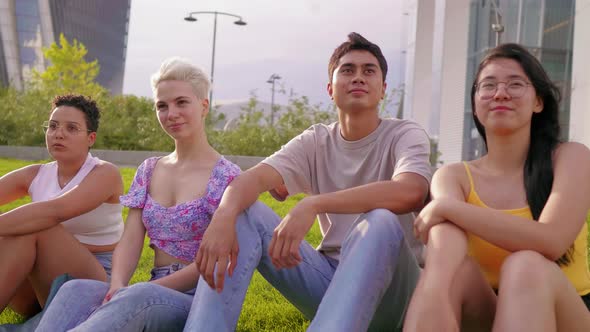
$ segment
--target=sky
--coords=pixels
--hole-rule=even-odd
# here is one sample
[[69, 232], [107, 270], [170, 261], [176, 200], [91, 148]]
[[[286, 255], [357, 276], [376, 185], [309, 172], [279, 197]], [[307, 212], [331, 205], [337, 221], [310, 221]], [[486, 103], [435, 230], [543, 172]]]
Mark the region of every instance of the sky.
[[151, 97], [150, 76], [157, 70], [164, 59], [173, 56], [186, 58], [210, 74], [213, 36], [214, 15], [206, 14], [195, 15], [196, 23], [183, 20], [190, 11], [212, 11], [225, 12], [241, 16], [248, 25], [242, 27], [232, 23], [237, 19], [218, 14], [213, 93], [214, 103], [247, 100], [253, 92], [262, 101], [271, 101], [271, 84], [265, 83], [274, 72], [282, 78], [276, 82], [285, 90], [285, 94], [275, 93], [276, 103], [286, 103], [288, 92], [307, 96], [312, 103], [330, 104], [330, 100], [325, 88], [328, 82], [327, 66], [329, 58], [336, 47], [347, 39], [347, 33], [354, 31], [380, 46], [388, 62], [389, 70], [387, 79], [388, 89], [399, 86], [404, 71], [403, 64], [402, 42], [404, 25], [403, 0], [366, 0], [362, 1], [344, 0], [168, 0], [133, 0], [131, 5], [124, 87], [124, 93]]

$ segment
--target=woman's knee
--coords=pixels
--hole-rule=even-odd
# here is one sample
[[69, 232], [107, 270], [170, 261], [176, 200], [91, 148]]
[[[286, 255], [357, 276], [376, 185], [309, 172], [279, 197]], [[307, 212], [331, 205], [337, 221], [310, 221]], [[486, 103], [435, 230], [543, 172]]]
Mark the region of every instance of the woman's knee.
[[63, 238], [64, 234], [69, 237], [75, 237], [69, 232], [60, 224], [48, 228], [32, 234], [37, 242], [42, 241], [48, 242], [52, 242], [57, 238]]
[[19, 246], [26, 245], [32, 245], [41, 239], [46, 238], [51, 238], [55, 233], [60, 231], [64, 227], [61, 225], [58, 225], [33, 233], [15, 236], [8, 236], [0, 237], [0, 248]]
[[122, 289], [121, 291], [115, 294], [115, 297], [119, 297], [124, 298], [127, 303], [132, 303], [137, 304], [141, 303], [152, 304], [162, 304], [167, 298], [167, 292], [173, 292], [173, 291], [163, 286], [148, 282], [140, 282]]
[[149, 282], [140, 282], [135, 284], [128, 286], [122, 290], [121, 294], [125, 293], [125, 297], [132, 298], [140, 298], [152, 296], [154, 292], [154, 288], [158, 286]]
[[507, 257], [502, 265], [500, 273], [500, 287], [515, 287], [523, 289], [536, 288], [543, 285], [547, 286], [552, 274], [559, 269], [556, 264], [537, 252], [528, 250], [524, 250], [513, 253]]
[[17, 247], [21, 248], [24, 244], [25, 247], [28, 244], [34, 244], [36, 239], [36, 233], [32, 233], [34, 234], [30, 234], [15, 236], [8, 236], [0, 237], [0, 249], [5, 250], [10, 250], [7, 248], [13, 248]]
[[109, 288], [109, 284], [105, 282], [95, 280], [85, 279], [74, 279], [66, 282], [60, 287], [58, 292], [56, 296], [65, 297], [74, 297], [78, 298], [85, 297], [97, 297], [104, 298]]
[[162, 314], [162, 313], [179, 311], [183, 315], [187, 315], [191, 305], [193, 297], [189, 295], [179, 292], [163, 286], [148, 282], [141, 282], [125, 288], [115, 294], [111, 302], [114, 307], [124, 306], [128, 310], [137, 310], [156, 313]]

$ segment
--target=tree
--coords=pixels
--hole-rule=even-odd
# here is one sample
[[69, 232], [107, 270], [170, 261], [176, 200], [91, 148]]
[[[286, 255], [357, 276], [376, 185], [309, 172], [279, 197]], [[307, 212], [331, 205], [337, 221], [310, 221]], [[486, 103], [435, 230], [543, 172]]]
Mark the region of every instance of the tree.
[[402, 117], [401, 110], [403, 107], [403, 101], [404, 87], [402, 83], [400, 86], [392, 88], [389, 92], [386, 91], [385, 95], [379, 106], [379, 115], [382, 117], [395, 117], [401, 119]]
[[107, 90], [96, 83], [95, 79], [99, 72], [99, 66], [97, 61], [87, 62], [83, 57], [88, 53], [84, 45], [75, 40], [71, 43], [62, 35], [60, 35], [59, 44], [54, 43], [48, 48], [44, 48], [43, 54], [50, 64], [43, 73], [36, 70], [31, 71], [32, 77], [25, 91], [17, 91], [11, 88], [1, 89], [0, 94], [0, 144], [42, 146], [46, 140], [41, 125], [43, 121], [47, 120], [51, 107], [51, 102], [55, 96], [67, 93], [81, 94], [93, 97], [101, 105], [109, 97]]
[[30, 87], [36, 90], [42, 91], [48, 98], [61, 94], [70, 93], [86, 95], [94, 98], [99, 99], [107, 95], [107, 90], [94, 81], [100, 71], [100, 67], [97, 60], [88, 63], [85, 59], [87, 52], [86, 46], [74, 39], [72, 43], [67, 40], [63, 34], [60, 34], [59, 41], [59, 45], [54, 42], [47, 48], [43, 49], [44, 57], [48, 60], [50, 64], [43, 73], [33, 69]]

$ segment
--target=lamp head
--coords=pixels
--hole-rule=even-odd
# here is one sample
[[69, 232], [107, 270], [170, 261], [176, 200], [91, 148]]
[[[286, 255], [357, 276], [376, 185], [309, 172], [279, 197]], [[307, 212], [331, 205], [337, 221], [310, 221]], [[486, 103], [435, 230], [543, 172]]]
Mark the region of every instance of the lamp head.
[[188, 16], [184, 18], [184, 20], [190, 22], [194, 22], [198, 20], [194, 17], [192, 16]]
[[504, 30], [504, 26], [502, 24], [498, 23], [494, 23], [491, 25], [491, 29], [495, 32], [503, 32]]
[[238, 20], [233, 23], [237, 25], [243, 26], [247, 25], [247, 23], [241, 19]]
[[266, 82], [269, 83], [274, 83], [275, 80], [278, 80], [282, 78], [277, 74], [272, 74]]

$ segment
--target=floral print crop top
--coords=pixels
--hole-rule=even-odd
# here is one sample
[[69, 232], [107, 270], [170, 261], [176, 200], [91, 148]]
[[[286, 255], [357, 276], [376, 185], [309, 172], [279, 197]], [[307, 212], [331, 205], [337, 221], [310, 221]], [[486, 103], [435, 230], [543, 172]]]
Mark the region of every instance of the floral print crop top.
[[205, 193], [197, 199], [171, 207], [164, 207], [152, 199], [148, 191], [151, 177], [156, 164], [160, 157], [153, 157], [144, 161], [138, 168], [129, 191], [126, 195], [120, 197], [121, 204], [130, 208], [142, 208], [142, 220], [150, 240], [150, 246], [158, 248], [180, 260], [190, 262], [194, 260], [204, 233], [210, 222], [213, 214], [219, 205], [223, 192], [229, 184], [240, 172], [240, 168], [222, 157], [216, 162], [208, 181]]

